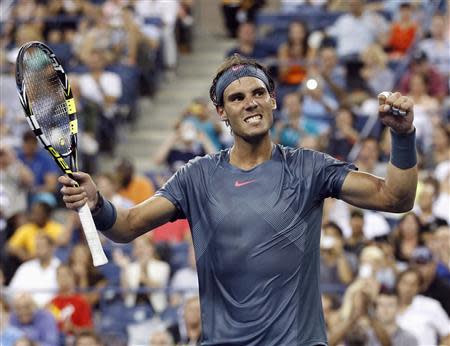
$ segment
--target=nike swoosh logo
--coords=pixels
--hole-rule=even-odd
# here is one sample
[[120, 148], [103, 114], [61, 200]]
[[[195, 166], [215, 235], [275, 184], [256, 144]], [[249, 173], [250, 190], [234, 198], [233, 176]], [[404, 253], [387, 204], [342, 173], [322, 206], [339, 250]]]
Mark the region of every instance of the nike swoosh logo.
[[234, 186], [237, 187], [241, 187], [247, 185], [256, 181], [256, 179], [252, 179], [254, 180], [243, 181], [241, 182], [237, 180], [236, 179]]

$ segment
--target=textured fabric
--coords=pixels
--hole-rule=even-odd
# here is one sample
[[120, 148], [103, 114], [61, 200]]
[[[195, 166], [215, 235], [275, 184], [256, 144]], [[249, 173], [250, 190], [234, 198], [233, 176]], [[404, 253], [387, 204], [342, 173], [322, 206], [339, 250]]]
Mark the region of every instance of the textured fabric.
[[354, 166], [336, 160], [327, 155], [315, 151], [274, 146], [271, 159], [247, 171], [236, 168], [229, 163], [229, 149], [216, 154], [193, 160], [178, 171], [156, 194], [171, 201], [180, 210], [179, 217], [186, 216], [190, 223], [196, 255], [202, 316], [202, 345], [285, 345], [326, 345], [326, 335], [319, 288], [319, 246], [323, 201], [328, 196], [338, 197], [343, 182], [347, 174]]

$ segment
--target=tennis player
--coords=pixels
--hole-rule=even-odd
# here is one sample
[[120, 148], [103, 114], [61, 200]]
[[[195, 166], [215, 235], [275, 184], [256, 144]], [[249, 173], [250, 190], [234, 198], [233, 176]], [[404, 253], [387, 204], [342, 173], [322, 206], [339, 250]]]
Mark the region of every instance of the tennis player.
[[150, 199], [130, 209], [117, 209], [100, 195], [90, 176], [84, 173], [76, 173], [75, 177], [82, 187], [73, 187], [71, 179], [64, 176], [59, 178], [65, 203], [68, 208], [75, 209], [87, 202], [93, 213], [97, 228], [113, 241], [128, 242], [157, 226], [186, 216], [191, 227], [198, 269], [202, 324], [202, 345], [275, 345], [328, 345], [319, 289], [319, 246], [323, 202], [326, 197], [339, 198], [358, 207], [393, 212], [404, 212], [412, 208], [417, 184], [415, 129], [413, 125], [413, 101], [397, 92], [379, 95], [379, 115], [382, 122], [391, 129], [392, 149], [386, 179], [357, 171], [354, 165], [339, 161], [321, 152], [303, 149], [292, 149], [273, 144], [269, 135], [276, 106], [273, 81], [264, 68], [255, 61], [233, 56], [220, 67], [210, 89], [210, 95], [222, 120], [230, 126], [234, 137], [234, 145], [229, 149], [192, 160], [176, 172], [166, 184]]

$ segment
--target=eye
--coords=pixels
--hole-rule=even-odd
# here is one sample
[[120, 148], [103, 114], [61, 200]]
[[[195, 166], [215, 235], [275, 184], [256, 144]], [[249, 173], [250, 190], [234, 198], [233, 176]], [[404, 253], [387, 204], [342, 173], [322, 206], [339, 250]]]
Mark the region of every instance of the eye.
[[231, 97], [231, 102], [236, 102], [241, 101], [243, 100], [243, 96], [241, 95], [238, 95]]
[[265, 91], [266, 90], [263, 89], [259, 90], [255, 92], [255, 96], [261, 96], [265, 95]]

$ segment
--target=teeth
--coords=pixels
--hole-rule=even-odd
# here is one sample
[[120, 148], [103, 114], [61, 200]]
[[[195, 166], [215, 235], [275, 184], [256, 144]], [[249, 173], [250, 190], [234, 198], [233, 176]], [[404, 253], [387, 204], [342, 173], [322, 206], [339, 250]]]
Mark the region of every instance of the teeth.
[[245, 119], [245, 122], [250, 123], [258, 121], [263, 118], [259, 115], [254, 115], [256, 116], [253, 116], [249, 118]]

